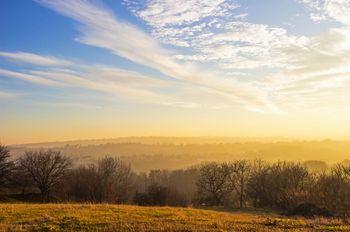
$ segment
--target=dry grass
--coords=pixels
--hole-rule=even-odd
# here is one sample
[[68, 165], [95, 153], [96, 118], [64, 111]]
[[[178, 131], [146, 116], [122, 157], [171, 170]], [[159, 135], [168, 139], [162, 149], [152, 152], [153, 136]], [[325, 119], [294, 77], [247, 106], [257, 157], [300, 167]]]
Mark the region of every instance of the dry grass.
[[350, 225], [339, 220], [335, 219], [324, 219], [320, 218], [311, 220], [293, 218], [293, 219], [271, 214], [249, 213], [229, 213], [187, 208], [155, 207], [143, 207], [114, 205], [82, 204], [0, 204], [0, 231], [136, 231], [203, 231], [232, 231], [236, 232], [245, 231], [264, 231], [268, 232], [279, 231], [350, 231]]

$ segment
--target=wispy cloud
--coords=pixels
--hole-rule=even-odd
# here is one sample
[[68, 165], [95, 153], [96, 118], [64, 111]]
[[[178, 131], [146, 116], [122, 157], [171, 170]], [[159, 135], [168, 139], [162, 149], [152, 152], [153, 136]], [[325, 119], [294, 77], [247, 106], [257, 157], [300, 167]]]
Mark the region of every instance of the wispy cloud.
[[[188, 91], [184, 86], [191, 86], [206, 100], [215, 99], [214, 104], [220, 105], [220, 101], [225, 102], [225, 106], [234, 106], [238, 104], [251, 111], [280, 113], [289, 110], [291, 106], [303, 108], [322, 105], [325, 98], [333, 99], [335, 93], [346, 102], [348, 98], [349, 83], [345, 77], [349, 75], [350, 55], [349, 0], [297, 0], [309, 9], [311, 18], [316, 21], [325, 20], [332, 20], [339, 23], [338, 28], [333, 28], [322, 34], [311, 37], [291, 34], [284, 28], [247, 21], [247, 12], [234, 0], [215, 0], [209, 1], [187, 0], [159, 0], [139, 1], [123, 0], [129, 10], [137, 17], [149, 26], [149, 33], [119, 19], [107, 8], [94, 2], [78, 0], [73, 2], [69, 1], [36, 0], [41, 4], [50, 8], [80, 23], [80, 36], [76, 39], [81, 43], [106, 49], [119, 56], [159, 71], [169, 77], [173, 78], [173, 82], [167, 82], [120, 70], [110, 67], [105, 68], [72, 70], [68, 73], [61, 70], [33, 71], [17, 76], [28, 79], [33, 75], [56, 82], [65, 79], [65, 85], [78, 85], [90, 89], [112, 93], [118, 93], [124, 96], [133, 96], [138, 99], [153, 99], [152, 102], [173, 106], [181, 105], [188, 108], [202, 106], [204, 101], [192, 101], [192, 97], [184, 98]], [[165, 89], [170, 86], [179, 91], [178, 95], [166, 93]], [[172, 50], [164, 49], [164, 44], [173, 46]], [[92, 78], [98, 72], [99, 80]], [[339, 107], [338, 103], [328, 107]], [[136, 80], [142, 80], [138, 85]]]
[[20, 79], [28, 82], [32, 82], [38, 84], [52, 86], [60, 86], [65, 85], [61, 83], [56, 81], [44, 78], [26, 73], [19, 72], [3, 69], [0, 68], [0, 76]]
[[339, 22], [345, 25], [350, 25], [350, 17], [349, 13], [350, 9], [350, 1], [348, 0], [296, 0], [304, 4], [310, 11], [310, 18], [313, 20], [318, 22], [326, 20], [334, 20]]
[[286, 53], [288, 58], [286, 61], [286, 69], [275, 74], [263, 80], [267, 83], [266, 90], [274, 93], [274, 100], [279, 105], [294, 106], [295, 109], [326, 108], [330, 109], [341, 108], [349, 104], [350, 94], [350, 54], [350, 30], [346, 27], [339, 27], [341, 28], [331, 29], [327, 32], [323, 34], [311, 37], [308, 45], [302, 48], [292, 47], [288, 47]]
[[16, 94], [5, 91], [1, 91], [0, 89], [0, 99], [5, 99], [15, 97], [18, 95]]
[[[14, 78], [35, 84], [52, 88], [56, 88], [74, 91], [74, 89], [79, 89], [102, 93], [112, 98], [120, 98], [139, 103], [154, 104], [168, 106], [187, 108], [206, 107], [212, 107], [211, 104], [217, 104], [214, 102], [212, 103], [204, 102], [202, 95], [200, 101], [189, 96], [183, 97], [188, 92], [192, 92], [205, 93], [202, 89], [193, 90], [187, 89], [183, 84], [169, 80], [164, 80], [141, 74], [136, 72], [98, 64], [87, 64], [70, 61], [73, 65], [71, 67], [63, 69], [62, 68], [53, 66], [42, 69], [38, 65], [33, 69], [29, 68], [19, 71], [13, 71], [4, 69], [0, 69], [0, 76], [7, 78]], [[166, 92], [170, 88], [177, 90], [177, 94]], [[77, 104], [86, 105], [85, 103], [74, 103]], [[66, 106], [66, 103], [62, 103], [62, 106]]]
[[88, 110], [98, 110], [103, 108], [103, 107], [96, 105], [89, 104], [77, 102], [66, 102], [62, 101], [58, 102], [54, 102], [50, 101], [51, 102], [46, 102], [34, 103], [35, 105], [48, 107], [55, 108], [70, 108]]
[[189, 50], [186, 55], [180, 54], [174, 57], [183, 60], [196, 61], [202, 63], [214, 63], [219, 68], [229, 71], [240, 69], [253, 69], [263, 67], [283, 67], [284, 56], [277, 49], [286, 46], [302, 46], [307, 42], [307, 38], [302, 36], [293, 36], [288, 34], [287, 30], [262, 24], [252, 23], [245, 21], [247, 13], [243, 13], [235, 10], [241, 6], [234, 0], [221, 0], [209, 1], [187, 0], [183, 1], [171, 0], [151, 0], [147, 1], [134, 2], [126, 1], [129, 7], [135, 15], [151, 26], [151, 31], [154, 37], [164, 43], [182, 47], [188, 47]]
[[166, 83], [134, 72], [109, 67], [94, 66], [94, 67], [76, 63], [72, 69], [57, 69], [55, 66], [45, 70], [29, 69], [21, 71], [15, 71], [0, 69], [0, 76], [20, 79], [24, 81], [46, 86], [58, 88], [77, 88], [91, 90], [109, 94], [110, 95], [122, 97], [151, 103], [156, 101], [160, 102], [169, 100], [164, 96], [157, 94], [157, 90], [162, 87], [166, 86]]
[[33, 53], [21, 52], [0, 52], [0, 57], [3, 57], [17, 62], [21, 62], [35, 65], [44, 66], [69, 66], [73, 63], [65, 60], [50, 56], [46, 56], [34, 54]]
[[134, 13], [145, 21], [150, 25], [154, 27], [160, 27], [178, 25], [190, 25], [207, 18], [211, 18], [214, 16], [222, 17], [232, 15], [231, 11], [239, 7], [235, 0], [181, 0], [175, 1], [171, 0], [166, 1], [162, 0], [140, 1], [136, 1], [124, 0], [133, 13]]
[[[146, 33], [142, 31], [134, 26], [119, 20], [108, 10], [104, 7], [87, 1], [61, 1], [39, 0], [38, 2], [64, 15], [73, 19], [82, 24], [80, 28], [81, 36], [76, 39], [80, 42], [89, 45], [107, 49], [117, 55], [135, 62], [155, 69], [172, 78], [199, 86], [209, 88], [221, 95], [224, 95], [229, 98], [234, 102], [238, 102], [244, 106], [251, 106], [268, 109], [273, 103], [268, 100], [266, 95], [257, 88], [248, 83], [244, 83], [236, 80], [222, 78], [221, 74], [215, 70], [209, 70], [195, 65], [191, 62], [187, 62], [179, 61], [174, 58], [174, 52], [164, 49], [159, 43]], [[217, 12], [209, 9], [215, 8], [216, 4], [209, 4], [208, 13]], [[188, 20], [182, 19], [178, 22], [186, 22], [196, 20], [196, 16]], [[217, 4], [221, 5], [219, 0]]]

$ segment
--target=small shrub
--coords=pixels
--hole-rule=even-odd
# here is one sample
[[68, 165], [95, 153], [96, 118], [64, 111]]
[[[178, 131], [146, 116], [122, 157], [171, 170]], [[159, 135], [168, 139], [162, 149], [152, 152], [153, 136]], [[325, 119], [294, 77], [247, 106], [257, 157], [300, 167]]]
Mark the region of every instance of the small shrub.
[[330, 211], [324, 208], [321, 208], [311, 203], [305, 203], [301, 204], [296, 207], [289, 212], [288, 213], [289, 216], [294, 216], [313, 217], [319, 216], [324, 217], [332, 217], [333, 215]]

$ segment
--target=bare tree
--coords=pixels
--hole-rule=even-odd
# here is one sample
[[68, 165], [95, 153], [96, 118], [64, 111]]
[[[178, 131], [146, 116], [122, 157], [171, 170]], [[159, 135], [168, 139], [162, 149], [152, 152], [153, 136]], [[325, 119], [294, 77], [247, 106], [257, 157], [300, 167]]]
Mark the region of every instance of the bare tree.
[[246, 186], [250, 176], [251, 172], [251, 166], [249, 162], [245, 160], [240, 160], [233, 162], [231, 165], [232, 172], [230, 176], [229, 177], [233, 187], [239, 200], [239, 206], [241, 209], [245, 205], [246, 197]]
[[336, 176], [342, 179], [350, 181], [350, 164], [347, 164], [339, 163], [335, 165], [334, 165], [331, 170], [331, 173]]
[[115, 177], [116, 185], [116, 202], [119, 203], [123, 203], [127, 202], [130, 198], [133, 187], [134, 179], [134, 174], [129, 163], [128, 165], [121, 161]]
[[65, 183], [67, 186], [67, 190], [66, 197], [70, 200], [81, 202], [96, 202], [100, 201], [100, 196], [101, 190], [100, 179], [98, 174], [96, 165], [93, 164], [85, 166], [80, 166], [70, 171], [68, 177], [65, 181]]
[[350, 191], [350, 187], [346, 180], [332, 173], [328, 174], [323, 173], [315, 177], [314, 181], [310, 186], [310, 193], [312, 202], [321, 207], [323, 207], [334, 212], [341, 212], [348, 211], [350, 206], [349, 197]]
[[71, 161], [65, 156], [61, 155], [59, 151], [53, 151], [51, 150], [43, 151], [36, 152], [31, 151], [25, 152], [24, 156], [20, 158], [19, 162], [21, 166], [30, 176], [33, 180], [36, 187], [40, 190], [43, 200], [50, 200], [50, 194], [54, 187], [61, 182], [63, 178], [71, 166]]
[[228, 198], [233, 189], [233, 187], [229, 181], [229, 177], [232, 170], [229, 164], [223, 163], [210, 163], [204, 165], [200, 168], [200, 172], [197, 184], [198, 189], [198, 193], [200, 200], [212, 205], [218, 205], [223, 204], [225, 199]]
[[106, 157], [98, 161], [98, 172], [100, 180], [101, 187], [100, 198], [100, 202], [106, 201], [109, 202], [115, 202], [119, 203], [126, 202], [130, 197], [130, 193], [133, 182], [133, 173], [131, 169], [130, 165], [127, 165], [121, 160], [118, 158]]
[[0, 144], [0, 190], [7, 184], [9, 175], [13, 166], [13, 162], [11, 161], [10, 160], [10, 153], [8, 148], [7, 147]]
[[19, 192], [24, 196], [27, 190], [29, 190], [33, 188], [34, 184], [32, 179], [28, 172], [25, 171], [19, 163], [20, 162], [15, 162], [10, 174], [9, 179], [9, 187], [17, 192]]
[[345, 163], [340, 163], [332, 166], [330, 173], [326, 174], [324, 173], [318, 176], [315, 181], [310, 192], [315, 203], [332, 211], [344, 214], [348, 214], [350, 210], [350, 165]]
[[270, 199], [269, 192], [270, 170], [270, 165], [264, 161], [260, 160], [255, 160], [252, 164], [252, 172], [247, 184], [247, 195], [251, 202], [253, 207], [268, 207], [269, 205]]
[[309, 173], [306, 167], [299, 163], [288, 163], [284, 162], [282, 163], [278, 163], [273, 166], [277, 168], [273, 170], [272, 175], [277, 176], [277, 180], [274, 183], [277, 189], [279, 189], [279, 197], [277, 201], [280, 205], [289, 210], [295, 207], [302, 202], [306, 201], [308, 197], [307, 187], [308, 188], [310, 177]]
[[308, 195], [308, 188], [310, 176], [306, 167], [298, 163], [279, 162], [271, 165], [268, 165], [260, 169], [259, 171], [255, 171], [249, 181], [249, 193], [253, 200], [253, 205], [260, 207], [269, 207], [287, 210], [291, 209], [307, 199]]

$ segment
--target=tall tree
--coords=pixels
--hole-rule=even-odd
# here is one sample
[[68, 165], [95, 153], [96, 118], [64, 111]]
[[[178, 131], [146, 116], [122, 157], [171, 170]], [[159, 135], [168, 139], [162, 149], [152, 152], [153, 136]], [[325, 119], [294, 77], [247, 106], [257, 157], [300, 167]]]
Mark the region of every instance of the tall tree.
[[244, 160], [239, 160], [237, 161], [236, 161], [231, 164], [232, 172], [230, 176], [231, 183], [234, 188], [236, 195], [238, 196], [239, 206], [241, 209], [245, 205], [246, 197], [246, 186], [250, 176], [251, 172], [251, 165], [248, 161]]
[[22, 168], [27, 172], [34, 182], [35, 186], [39, 189], [44, 200], [50, 200], [50, 195], [54, 187], [60, 183], [71, 166], [71, 160], [64, 156], [58, 151], [49, 150], [45, 151], [41, 150], [42, 151], [33, 151], [25, 152], [24, 156], [20, 158], [19, 162]]
[[229, 180], [232, 170], [229, 164], [223, 163], [211, 163], [203, 165], [200, 169], [199, 177], [197, 182], [198, 194], [200, 199], [203, 203], [207, 203], [213, 205], [219, 205], [223, 204], [225, 199], [229, 197], [233, 189], [233, 187]]
[[0, 144], [0, 190], [4, 187], [5, 187], [8, 181], [9, 174], [10, 174], [13, 163], [14, 162], [10, 161], [10, 153], [9, 149], [5, 146]]
[[122, 203], [127, 201], [130, 197], [131, 188], [132, 188], [134, 174], [131, 169], [130, 165], [125, 164], [123, 161], [118, 158], [106, 157], [98, 161], [98, 173], [100, 180], [100, 202], [113, 202]]

